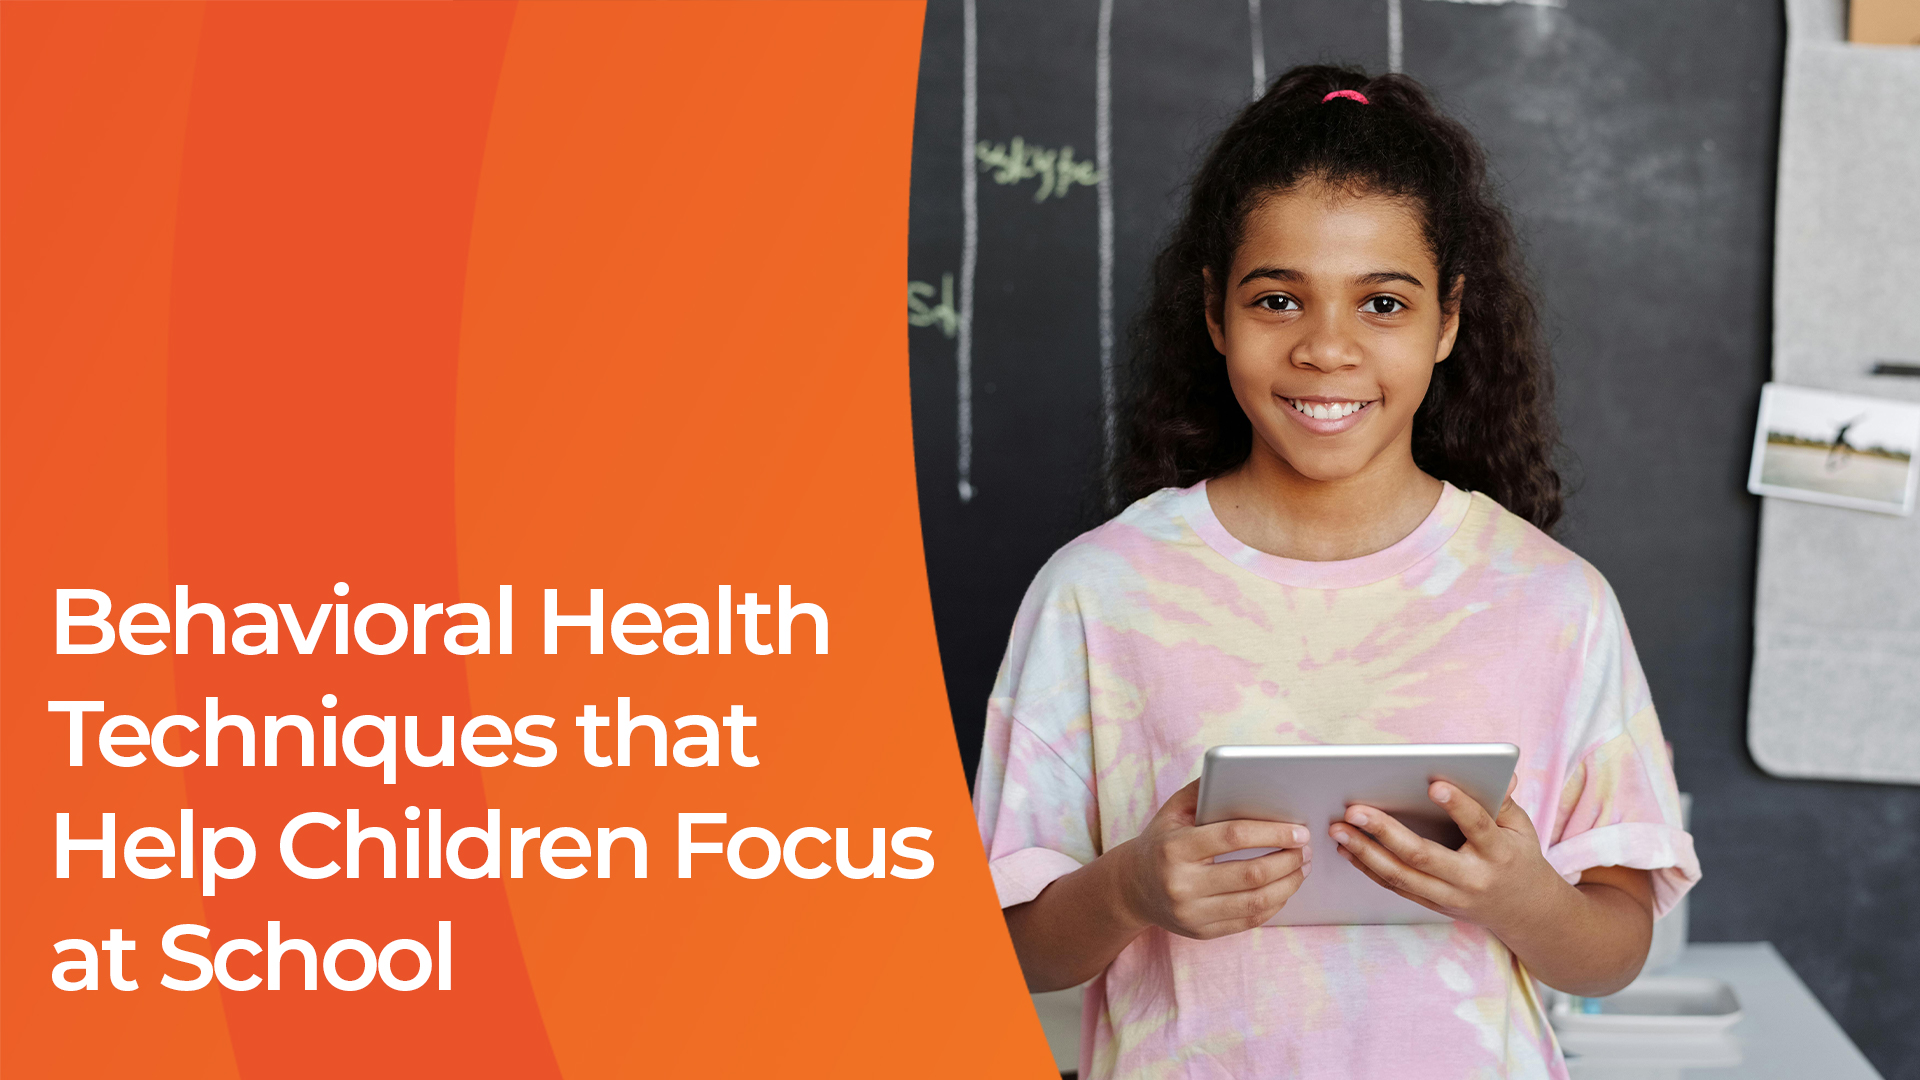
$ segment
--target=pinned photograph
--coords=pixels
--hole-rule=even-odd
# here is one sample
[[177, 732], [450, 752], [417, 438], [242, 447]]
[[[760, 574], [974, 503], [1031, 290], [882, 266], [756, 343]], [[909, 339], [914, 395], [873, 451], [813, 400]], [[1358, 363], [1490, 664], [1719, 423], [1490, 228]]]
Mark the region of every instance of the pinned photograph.
[[1917, 476], [1913, 458], [1920, 449], [1920, 404], [1857, 396], [1769, 383], [1764, 387], [1747, 488], [1756, 494], [1893, 514], [1908, 514], [1914, 508]]

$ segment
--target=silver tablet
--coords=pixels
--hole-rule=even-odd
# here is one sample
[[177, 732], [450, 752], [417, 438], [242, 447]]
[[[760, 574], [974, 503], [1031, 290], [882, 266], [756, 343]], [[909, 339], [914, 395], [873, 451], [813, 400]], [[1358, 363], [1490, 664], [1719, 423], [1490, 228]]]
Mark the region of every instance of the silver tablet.
[[[1304, 884], [1269, 925], [1446, 923], [1446, 917], [1382, 888], [1342, 858], [1327, 830], [1332, 822], [1343, 819], [1348, 806], [1359, 802], [1388, 812], [1417, 833], [1456, 849], [1464, 839], [1445, 812], [1428, 798], [1428, 786], [1437, 779], [1452, 783], [1493, 813], [1498, 811], [1517, 763], [1518, 747], [1509, 743], [1438, 744], [1217, 746], [1205, 752], [1196, 819], [1199, 825], [1240, 818], [1305, 824], [1312, 834], [1313, 866]], [[1255, 849], [1221, 855], [1215, 861], [1256, 857], [1274, 849]]]

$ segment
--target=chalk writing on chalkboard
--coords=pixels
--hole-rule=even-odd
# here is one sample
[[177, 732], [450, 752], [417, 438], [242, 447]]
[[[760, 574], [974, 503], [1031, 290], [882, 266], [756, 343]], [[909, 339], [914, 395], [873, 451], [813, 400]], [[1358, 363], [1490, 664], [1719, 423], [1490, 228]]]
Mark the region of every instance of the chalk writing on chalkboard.
[[994, 181], [1001, 185], [1017, 184], [1027, 179], [1040, 178], [1033, 201], [1044, 202], [1049, 196], [1064, 198], [1075, 184], [1091, 187], [1099, 183], [1102, 176], [1092, 161], [1075, 159], [1072, 146], [1064, 146], [1055, 150], [1028, 143], [1015, 135], [1009, 142], [995, 145], [981, 140], [975, 147], [976, 159], [983, 168], [990, 169]]
[[[908, 323], [914, 327], [936, 326], [949, 339], [956, 336], [959, 319], [953, 300], [953, 274], [942, 274], [941, 286], [937, 289], [927, 282], [908, 281]], [[938, 303], [929, 304], [928, 300], [938, 295]]]

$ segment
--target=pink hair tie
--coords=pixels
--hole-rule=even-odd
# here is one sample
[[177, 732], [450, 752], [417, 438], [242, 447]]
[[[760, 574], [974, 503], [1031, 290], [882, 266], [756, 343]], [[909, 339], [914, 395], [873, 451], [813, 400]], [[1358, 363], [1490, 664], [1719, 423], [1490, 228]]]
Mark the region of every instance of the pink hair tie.
[[1342, 89], [1329, 92], [1320, 100], [1323, 104], [1338, 98], [1350, 99], [1364, 105], [1370, 104], [1368, 98], [1358, 91]]

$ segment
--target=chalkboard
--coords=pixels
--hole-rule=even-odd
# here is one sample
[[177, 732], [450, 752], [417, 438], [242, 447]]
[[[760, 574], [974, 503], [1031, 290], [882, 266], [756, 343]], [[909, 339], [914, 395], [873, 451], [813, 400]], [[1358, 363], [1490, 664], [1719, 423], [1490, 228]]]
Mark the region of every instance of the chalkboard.
[[928, 7], [915, 130], [909, 297], [916, 458], [931, 591], [957, 736], [970, 775], [978, 752], [986, 699], [1022, 592], [1051, 551], [1100, 519], [1095, 479], [1107, 447], [1111, 382], [1152, 256], [1178, 210], [1181, 186], [1210, 137], [1268, 79], [1303, 61], [1350, 62], [1421, 78], [1487, 145], [1538, 283], [1557, 363], [1560, 409], [1574, 490], [1558, 537], [1596, 565], [1618, 592], [1675, 754], [1706, 876], [1692, 899], [1694, 940], [1772, 940], [1886, 1076], [1920, 1075], [1920, 790], [1770, 778], [1753, 765], [1745, 745], [1758, 502], [1742, 488], [1759, 390], [1769, 371], [1773, 202], [1784, 34], [1779, 0], [1571, 0], [1457, 3], [1434, 0], [932, 0]]

